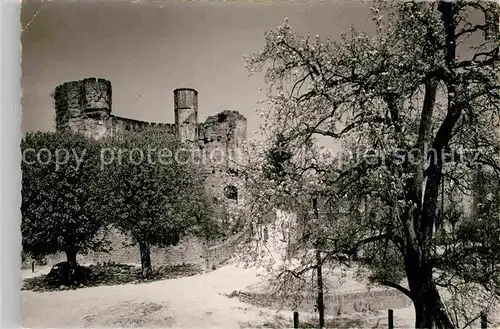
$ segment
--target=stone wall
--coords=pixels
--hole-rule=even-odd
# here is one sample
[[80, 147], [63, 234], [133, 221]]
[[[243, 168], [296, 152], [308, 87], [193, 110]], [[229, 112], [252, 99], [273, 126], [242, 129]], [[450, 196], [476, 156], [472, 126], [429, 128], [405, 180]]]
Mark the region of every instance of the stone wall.
[[115, 116], [111, 116], [112, 124], [111, 123], [113, 134], [119, 134], [127, 131], [138, 132], [148, 130], [160, 130], [168, 133], [174, 136], [176, 133], [176, 129], [175, 124], [165, 123], [158, 123], [148, 122], [126, 118]]
[[[59, 130], [71, 128], [76, 131], [93, 135], [94, 130], [101, 130], [108, 124], [104, 123], [109, 119], [112, 107], [112, 91], [110, 81], [99, 78], [88, 78], [83, 80], [67, 82], [60, 85], [54, 90], [54, 102], [56, 114], [56, 128]], [[101, 133], [96, 134], [98, 137]]]
[[88, 78], [81, 81], [82, 89], [82, 98], [83, 102], [82, 106], [84, 111], [88, 114], [96, 111], [100, 111], [104, 112], [109, 116], [111, 112], [112, 98], [112, 93], [111, 82], [107, 80], [99, 78]]
[[231, 152], [240, 148], [246, 139], [247, 129], [247, 119], [237, 111], [229, 111], [225, 110], [213, 116], [208, 117], [205, 122], [199, 125], [199, 146], [209, 151], [216, 149], [222, 150], [227, 155], [232, 156]]
[[108, 135], [112, 128], [112, 122], [109, 118], [107, 119], [98, 120], [86, 117], [80, 117], [78, 118], [70, 118], [68, 121], [68, 125], [71, 130], [75, 132], [81, 133], [90, 138], [99, 139], [104, 137]]
[[[215, 200], [225, 203], [230, 208], [243, 203], [243, 195], [244, 181], [238, 174], [236, 169], [238, 164], [241, 163], [241, 148], [246, 137], [246, 118], [236, 111], [224, 111], [216, 115], [208, 117], [204, 123], [199, 125], [199, 146], [202, 151], [205, 169], [207, 173], [206, 185]], [[236, 188], [238, 196], [236, 202], [229, 200], [225, 194], [226, 188]]]
[[[405, 308], [412, 305], [411, 300], [399, 291], [392, 289], [383, 290], [367, 291], [351, 293], [333, 294], [326, 294], [324, 297], [325, 313], [331, 316], [339, 316], [343, 314], [349, 314], [363, 312], [367, 312], [391, 309]], [[293, 310], [301, 312], [312, 312], [315, 308], [317, 301], [317, 295], [314, 294], [300, 295], [290, 292], [286, 301], [278, 301], [275, 296], [268, 292], [240, 292], [235, 294], [242, 301], [256, 305], [276, 309], [282, 309]]]
[[205, 254], [205, 267], [210, 270], [211, 269], [215, 269], [223, 264], [227, 261], [233, 258], [238, 249], [238, 247], [244, 240], [246, 236], [244, 231], [229, 239], [223, 243], [218, 245], [207, 248]]
[[[153, 266], [170, 265], [191, 264], [207, 270], [211, 270], [218, 267], [225, 262], [231, 259], [235, 254], [239, 245], [243, 240], [245, 234], [241, 233], [223, 242], [214, 246], [209, 246], [204, 240], [194, 237], [189, 237], [184, 239], [177, 245], [164, 248], [154, 247], [151, 250], [151, 261]], [[86, 255], [80, 254], [77, 255], [77, 262], [81, 264], [92, 264], [108, 262], [112, 262], [124, 264], [140, 264], [139, 246], [131, 244], [131, 239], [121, 234], [116, 230], [112, 229], [109, 236], [109, 240], [112, 248], [109, 253], [101, 252], [90, 252]], [[53, 265], [59, 262], [66, 261], [66, 257], [64, 253], [57, 253], [46, 258], [47, 264]], [[31, 264], [31, 259], [27, 258], [24, 263], [25, 266]]]
[[177, 135], [180, 141], [185, 142], [196, 142], [198, 138], [198, 93], [196, 90], [189, 88], [174, 89], [174, 108], [175, 124], [177, 128]]
[[[151, 250], [151, 260], [153, 266], [166, 265], [193, 264], [202, 267], [206, 265], [205, 257], [207, 248], [205, 243], [201, 240], [195, 237], [184, 238], [178, 245], [164, 248], [153, 247]], [[140, 264], [139, 246], [131, 244], [131, 239], [112, 229], [109, 238], [112, 250], [108, 253], [102, 252], [90, 252], [86, 255], [80, 254], [77, 255], [77, 261], [81, 264], [91, 264], [107, 262], [112, 262], [126, 264]], [[66, 261], [66, 257], [64, 253], [59, 253], [47, 257], [48, 264], [53, 265], [62, 261]], [[30, 262], [30, 259], [25, 262]]]
[[[201, 165], [205, 168], [206, 186], [211, 196], [220, 205], [225, 206], [233, 217], [237, 215], [238, 205], [242, 203], [243, 180], [230, 172], [233, 162], [239, 162], [241, 147], [246, 138], [247, 119], [236, 111], [225, 111], [207, 118], [204, 123], [198, 124], [198, 93], [195, 89], [183, 88], [174, 90], [174, 105], [175, 123], [151, 123], [112, 115], [112, 90], [110, 81], [99, 78], [88, 78], [82, 80], [67, 82], [56, 87], [54, 95], [57, 129], [62, 130], [70, 129], [96, 139], [129, 131], [136, 132], [152, 129], [159, 129], [175, 136], [182, 141], [191, 140], [191, 145], [202, 157]], [[153, 250], [152, 261], [157, 264], [204, 263], [207, 251], [218, 263], [232, 253], [232, 246], [227, 252], [222, 250], [224, 246], [208, 251], [202, 242], [195, 239], [187, 239], [176, 246], [161, 250]], [[96, 262], [113, 261], [123, 263], [135, 263], [139, 261], [138, 247], [123, 246], [127, 239], [115, 232], [112, 239], [114, 249], [112, 253], [94, 253], [79, 256], [79, 262]], [[237, 189], [237, 199], [227, 198], [226, 188]], [[64, 255], [53, 258], [55, 261], [64, 260]]]
[[69, 119], [81, 118], [82, 114], [82, 110], [83, 100], [81, 96], [81, 84], [77, 81], [71, 81], [73, 82], [68, 82], [61, 85], [56, 88], [53, 94], [56, 116], [56, 126], [57, 130], [67, 130], [69, 127]]
[[201, 155], [203, 159], [202, 164], [206, 169], [208, 175], [215, 169], [226, 170], [233, 164], [239, 162], [241, 155], [241, 148], [247, 136], [247, 119], [237, 111], [223, 111], [215, 115], [208, 117], [204, 123], [198, 123], [198, 93], [193, 89], [188, 88], [176, 89], [174, 93], [174, 108], [176, 123], [152, 123], [111, 115], [112, 109], [112, 89], [110, 81], [100, 78], [88, 78], [82, 80], [67, 82], [57, 86], [54, 92], [54, 99], [56, 115], [56, 126], [58, 130], [70, 129], [96, 139], [113, 134], [119, 134], [125, 131], [141, 131], [149, 129], [159, 129], [175, 136], [184, 141], [190, 140], [193, 146]]

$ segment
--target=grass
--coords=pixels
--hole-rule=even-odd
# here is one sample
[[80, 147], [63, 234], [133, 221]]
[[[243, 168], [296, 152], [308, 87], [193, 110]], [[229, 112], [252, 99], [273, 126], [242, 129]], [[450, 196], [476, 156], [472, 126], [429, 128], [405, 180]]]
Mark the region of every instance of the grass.
[[169, 306], [165, 303], [155, 303], [148, 301], [129, 301], [116, 304], [108, 307], [101, 308], [83, 317], [86, 328], [98, 327], [117, 328], [163, 328], [172, 326], [172, 317], [165, 314], [165, 310], [168, 310]]
[[87, 267], [92, 271], [90, 276], [86, 282], [77, 286], [68, 287], [64, 286], [57, 286], [49, 285], [44, 281], [45, 275], [41, 275], [36, 277], [25, 279], [23, 282], [22, 290], [28, 290], [40, 292], [49, 291], [54, 291], [90, 287], [111, 285], [136, 284], [196, 275], [203, 272], [200, 268], [191, 264], [187, 264], [167, 266], [161, 266], [154, 268], [152, 276], [146, 279], [142, 278], [140, 266], [111, 263], [104, 264], [91, 265]]

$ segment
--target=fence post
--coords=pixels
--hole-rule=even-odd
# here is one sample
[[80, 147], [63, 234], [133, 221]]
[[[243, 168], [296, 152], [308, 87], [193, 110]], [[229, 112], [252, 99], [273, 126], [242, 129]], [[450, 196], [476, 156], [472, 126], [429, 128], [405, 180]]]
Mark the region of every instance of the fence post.
[[487, 317], [486, 313], [482, 312], [481, 315], [481, 329], [486, 329], [487, 327], [488, 322], [487, 321]]
[[393, 315], [393, 311], [394, 310], [390, 309], [388, 311], [388, 328], [390, 329], [394, 329], [394, 322]]
[[299, 327], [299, 314], [296, 310], [294, 313], [293, 311], [293, 323], [294, 329], [298, 329]]
[[36, 272], [35, 271], [35, 262], [33, 259], [32, 264], [32, 273]]

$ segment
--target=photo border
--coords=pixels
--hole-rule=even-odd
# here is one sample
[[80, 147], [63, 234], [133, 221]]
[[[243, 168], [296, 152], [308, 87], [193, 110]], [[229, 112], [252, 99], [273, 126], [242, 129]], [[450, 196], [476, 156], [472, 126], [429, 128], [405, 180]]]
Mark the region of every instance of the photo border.
[[21, 156], [20, 148], [21, 132], [20, 128], [21, 118], [21, 88], [20, 84], [21, 70], [21, 45], [20, 41], [21, 31], [20, 13], [21, 1], [3, 0], [0, 4], [1, 13], [2, 55], [2, 85], [1, 96], [2, 102], [0, 135], [1, 133], [1, 181], [2, 189], [0, 193], [1, 204], [0, 208], [2, 213], [1, 218], [1, 285], [0, 289], [1, 297], [1, 305], [0, 328], [21, 328], [21, 300], [20, 296], [21, 280], [20, 276], [21, 260], [20, 206], [21, 202], [21, 170], [20, 166]]

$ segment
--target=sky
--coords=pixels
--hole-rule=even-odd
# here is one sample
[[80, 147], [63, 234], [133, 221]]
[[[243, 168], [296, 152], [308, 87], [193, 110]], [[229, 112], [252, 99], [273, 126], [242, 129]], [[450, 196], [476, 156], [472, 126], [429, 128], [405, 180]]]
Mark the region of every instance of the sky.
[[199, 121], [222, 110], [237, 110], [248, 118], [248, 134], [251, 138], [262, 123], [254, 111], [261, 105], [256, 103], [266, 95], [258, 88], [266, 88], [261, 74], [249, 77], [243, 56], [264, 47], [264, 31], [277, 27], [287, 17], [292, 27], [297, 33], [326, 36], [334, 39], [351, 26], [364, 30], [372, 28], [368, 7], [370, 3], [359, 0], [305, 1], [212, 1], [208, 0], [188, 1], [105, 1], [33, 0], [23, 2], [21, 16], [22, 29], [22, 132], [55, 130], [55, 111], [50, 94], [56, 86], [67, 81], [78, 80], [88, 77], [101, 77], [111, 81], [113, 91], [112, 114], [133, 119], [156, 122], [174, 122], [173, 90], [182, 87], [195, 88], [199, 93]]

